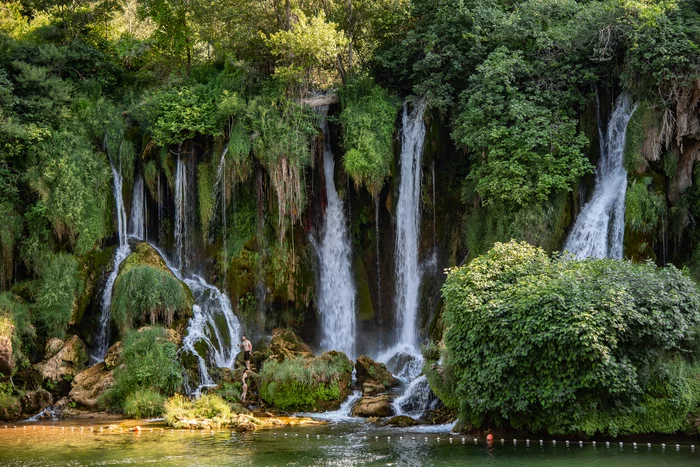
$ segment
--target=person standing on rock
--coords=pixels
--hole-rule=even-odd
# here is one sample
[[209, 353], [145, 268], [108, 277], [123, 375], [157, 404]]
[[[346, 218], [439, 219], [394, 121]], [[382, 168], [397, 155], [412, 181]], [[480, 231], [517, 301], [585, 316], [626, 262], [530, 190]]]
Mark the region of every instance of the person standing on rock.
[[247, 392], [248, 388], [247, 382], [248, 374], [250, 370], [247, 370], [243, 373], [242, 378], [242, 392], [241, 401], [244, 402], [246, 401]]
[[240, 346], [244, 353], [244, 359], [247, 371], [248, 370], [250, 370], [250, 357], [252, 349], [252, 344], [247, 338], [244, 334], [242, 337], [242, 342]]

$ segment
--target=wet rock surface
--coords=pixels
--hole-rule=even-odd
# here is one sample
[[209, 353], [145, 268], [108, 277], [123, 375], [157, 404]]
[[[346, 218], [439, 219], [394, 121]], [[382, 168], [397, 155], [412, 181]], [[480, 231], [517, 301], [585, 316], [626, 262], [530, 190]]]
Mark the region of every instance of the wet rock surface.
[[25, 417], [29, 417], [38, 413], [53, 403], [52, 395], [47, 391], [43, 389], [38, 389], [36, 390], [27, 392], [21, 397], [22, 411]]
[[353, 416], [362, 417], [386, 417], [394, 414], [394, 410], [391, 404], [393, 400], [394, 396], [390, 395], [380, 395], [376, 396], [365, 396], [361, 398], [353, 408], [352, 413]]
[[101, 362], [93, 366], [78, 374], [73, 381], [72, 388], [69, 394], [70, 400], [90, 410], [97, 410], [99, 397], [114, 384], [114, 379], [111, 371], [107, 369], [105, 362]]
[[400, 416], [395, 416], [387, 420], [386, 424], [391, 426], [404, 427], [408, 427], [418, 425], [421, 423], [409, 416], [399, 415]]
[[376, 362], [369, 357], [365, 356], [360, 356], [355, 363], [356, 376], [357, 382], [362, 388], [363, 394], [367, 395], [379, 393], [387, 389], [398, 385], [399, 381], [389, 372], [383, 363]]
[[64, 343], [59, 351], [52, 357], [40, 363], [35, 366], [40, 373], [43, 379], [53, 382], [58, 382], [75, 377], [78, 373], [84, 369], [88, 359], [88, 354], [87, 349], [83, 341], [76, 336], [73, 336]]
[[302, 341], [300, 337], [290, 330], [277, 328], [272, 331], [272, 336], [269, 345], [262, 352], [266, 358], [273, 358], [279, 362], [299, 356], [306, 358], [313, 358], [314, 355], [310, 347]]
[[4, 375], [10, 375], [14, 368], [13, 353], [11, 340], [9, 336], [0, 336], [0, 372]]

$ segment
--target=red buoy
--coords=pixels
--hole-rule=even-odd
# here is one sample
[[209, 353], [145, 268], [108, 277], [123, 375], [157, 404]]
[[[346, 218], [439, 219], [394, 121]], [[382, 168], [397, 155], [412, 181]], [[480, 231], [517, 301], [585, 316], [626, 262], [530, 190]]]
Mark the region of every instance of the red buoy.
[[492, 434], [488, 434], [486, 438], [487, 442], [492, 443], [494, 438]]

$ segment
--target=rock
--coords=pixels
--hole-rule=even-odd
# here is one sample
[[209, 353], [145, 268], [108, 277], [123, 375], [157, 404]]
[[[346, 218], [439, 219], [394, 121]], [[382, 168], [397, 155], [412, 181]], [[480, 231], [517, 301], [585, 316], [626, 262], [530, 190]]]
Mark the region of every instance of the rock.
[[5, 395], [4, 396], [0, 395], [0, 420], [11, 421], [15, 421], [20, 419], [22, 411], [22, 406], [19, 398], [13, 396]]
[[64, 341], [58, 338], [51, 338], [46, 344], [45, 348], [44, 359], [48, 359], [56, 355], [60, 351], [64, 344]]
[[91, 410], [96, 410], [98, 407], [98, 397], [114, 384], [114, 379], [111, 371], [107, 370], [105, 362], [101, 362], [81, 372], [74, 378], [69, 396], [70, 400]]
[[402, 427], [407, 427], [414, 426], [419, 424], [419, 422], [411, 417], [407, 416], [399, 415], [401, 416], [395, 416], [389, 419], [386, 423], [388, 425]]
[[88, 355], [85, 344], [77, 336], [73, 336], [65, 342], [63, 346], [53, 357], [40, 363], [35, 366], [41, 374], [43, 379], [55, 382], [71, 379], [84, 369], [88, 359]]
[[355, 364], [357, 382], [363, 387], [363, 393], [367, 395], [383, 391], [388, 388], [396, 386], [399, 382], [387, 369], [383, 363], [379, 363], [366, 356], [360, 356], [357, 360]]
[[377, 396], [365, 396], [360, 399], [354, 407], [352, 412], [353, 416], [364, 417], [385, 417], [393, 415], [394, 411], [391, 403], [394, 397], [390, 395], [379, 395]]
[[122, 356], [123, 349], [123, 345], [122, 341], [118, 341], [109, 348], [105, 356], [104, 361], [107, 370], [112, 370], [117, 367], [121, 365], [123, 361]]
[[312, 358], [314, 355], [310, 347], [306, 344], [291, 330], [278, 328], [273, 330], [271, 340], [269, 346], [263, 351], [268, 358], [273, 358], [279, 362], [299, 356], [306, 358]]
[[235, 431], [240, 432], [246, 432], [253, 431], [257, 430], [258, 426], [251, 421], [249, 420], [241, 420], [237, 425], [235, 428]]
[[44, 389], [39, 389], [27, 392], [21, 397], [22, 408], [22, 412], [28, 417], [35, 415], [53, 403], [52, 395]]
[[8, 336], [0, 336], [0, 374], [6, 376], [10, 376], [14, 368], [13, 352], [11, 338]]
[[382, 383], [369, 381], [362, 384], [362, 389], [363, 395], [373, 395], [385, 391], [385, 387]]

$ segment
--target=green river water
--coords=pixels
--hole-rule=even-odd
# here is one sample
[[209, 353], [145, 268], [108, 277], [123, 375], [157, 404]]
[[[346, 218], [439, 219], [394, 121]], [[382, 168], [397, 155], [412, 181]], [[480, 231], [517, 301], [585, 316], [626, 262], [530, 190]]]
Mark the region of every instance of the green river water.
[[108, 465], [209, 466], [268, 466], [283, 465], [306, 466], [400, 465], [451, 466], [456, 465], [479, 466], [695, 466], [700, 466], [698, 447], [691, 451], [690, 441], [684, 439], [678, 451], [672, 439], [667, 440], [665, 450], [658, 441], [648, 448], [645, 440], [635, 449], [629, 440], [621, 448], [616, 440], [606, 447], [604, 440], [599, 440], [595, 448], [589, 440], [580, 447], [577, 440], [571, 439], [568, 448], [562, 439], [554, 445], [547, 439], [541, 447], [538, 440], [519, 440], [514, 444], [512, 438], [502, 443], [498, 438], [491, 449], [481, 442], [444, 431], [439, 433], [406, 428], [380, 428], [364, 423], [343, 422], [311, 426], [293, 426], [242, 434], [220, 429], [214, 432], [169, 430], [158, 424], [143, 424], [144, 431], [138, 434], [123, 430], [101, 430], [98, 422], [84, 421], [82, 426], [65, 421], [39, 424], [0, 425], [0, 466], [85, 466]]

